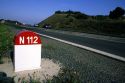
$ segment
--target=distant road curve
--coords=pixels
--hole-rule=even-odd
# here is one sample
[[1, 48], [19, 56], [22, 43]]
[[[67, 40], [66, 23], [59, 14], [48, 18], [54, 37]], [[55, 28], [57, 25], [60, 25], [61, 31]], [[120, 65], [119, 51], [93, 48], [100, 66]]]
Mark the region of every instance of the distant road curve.
[[34, 31], [38, 32], [37, 33], [42, 35], [43, 36], [50, 37], [52, 39], [59, 40], [57, 41], [63, 40], [64, 43], [68, 42], [69, 43], [72, 45], [77, 45], [79, 47], [85, 47], [83, 48], [88, 50], [91, 49], [91, 51], [99, 53], [104, 55], [108, 55], [110, 57], [124, 61], [125, 61], [125, 43], [115, 42], [104, 40], [96, 39], [85, 37], [78, 36], [65, 34], [53, 32], [49, 32], [45, 30], [41, 30], [35, 29]]

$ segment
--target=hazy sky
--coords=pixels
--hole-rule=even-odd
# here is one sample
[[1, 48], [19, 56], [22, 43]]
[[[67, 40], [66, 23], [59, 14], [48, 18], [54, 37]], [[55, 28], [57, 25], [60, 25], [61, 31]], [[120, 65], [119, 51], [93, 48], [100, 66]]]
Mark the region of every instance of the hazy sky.
[[60, 10], [71, 10], [83, 12], [89, 15], [108, 15], [110, 10], [112, 10], [119, 6], [125, 9], [125, 0], [0, 0], [0, 18], [7, 19], [17, 20], [24, 23], [34, 24], [39, 22], [43, 20], [49, 16], [53, 14], [54, 14], [55, 11]]

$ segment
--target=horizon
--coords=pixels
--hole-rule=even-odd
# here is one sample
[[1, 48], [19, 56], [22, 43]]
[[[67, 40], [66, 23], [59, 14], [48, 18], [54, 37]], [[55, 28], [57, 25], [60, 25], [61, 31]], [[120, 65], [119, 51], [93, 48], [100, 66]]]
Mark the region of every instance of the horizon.
[[66, 1], [62, 0], [48, 0], [44, 1], [38, 0], [37, 1], [35, 0], [29, 1], [31, 0], [20, 0], [22, 1], [14, 0], [13, 1], [7, 0], [1, 0], [0, 3], [0, 8], [1, 12], [0, 15], [0, 19], [14, 20], [18, 21], [22, 23], [31, 24], [36, 24], [40, 22], [50, 16], [54, 14], [56, 10], [57, 12], [58, 10], [62, 11], [66, 11], [70, 10], [75, 11], [79, 11], [88, 15], [108, 15], [110, 11], [114, 10], [117, 7], [123, 7], [121, 8], [125, 9], [125, 1], [123, 0], [104, 0], [106, 1], [100, 0], [96, 0], [92, 1], [88, 0], [73, 0], [75, 1], [70, 0]]

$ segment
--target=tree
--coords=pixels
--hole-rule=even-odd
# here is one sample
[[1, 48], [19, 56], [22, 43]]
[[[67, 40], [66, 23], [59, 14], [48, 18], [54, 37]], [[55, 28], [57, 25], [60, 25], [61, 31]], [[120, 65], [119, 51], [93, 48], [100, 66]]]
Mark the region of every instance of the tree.
[[60, 11], [56, 11], [55, 14], [59, 14], [63, 13], [59, 10]]
[[112, 19], [117, 19], [121, 17], [125, 14], [125, 10], [120, 7], [117, 7], [115, 10], [111, 11], [110, 12], [109, 17]]
[[70, 10], [69, 10], [64, 13], [68, 14], [73, 14], [74, 12]]

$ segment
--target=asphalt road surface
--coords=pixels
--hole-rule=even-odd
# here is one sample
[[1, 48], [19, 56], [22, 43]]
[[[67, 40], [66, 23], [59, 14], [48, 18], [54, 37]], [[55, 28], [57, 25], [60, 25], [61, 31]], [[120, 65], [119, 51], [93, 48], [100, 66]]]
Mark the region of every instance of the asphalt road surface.
[[78, 36], [70, 35], [59, 33], [53, 32], [49, 32], [45, 30], [35, 30], [36, 32], [50, 36], [61, 39], [75, 43], [90, 47], [95, 49], [107, 52], [113, 54], [120, 56], [125, 58], [125, 43], [121, 43], [104, 40], [96, 39], [86, 37], [82, 37]]

